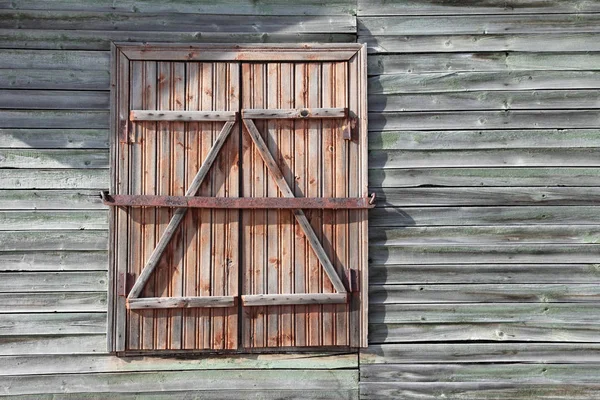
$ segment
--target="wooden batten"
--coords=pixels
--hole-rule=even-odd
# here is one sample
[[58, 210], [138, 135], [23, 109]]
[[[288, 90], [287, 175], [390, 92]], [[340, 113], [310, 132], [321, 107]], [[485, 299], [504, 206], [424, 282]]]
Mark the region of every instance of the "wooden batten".
[[342, 304], [347, 303], [349, 297], [347, 293], [309, 293], [305, 294], [276, 294], [246, 295], [242, 295], [242, 304], [245, 306], [261, 306], [284, 305], [298, 305], [321, 304]]
[[158, 110], [130, 110], [130, 121], [169, 121], [192, 122], [232, 121], [236, 119], [237, 112], [229, 111], [180, 111]]
[[222, 307], [226, 308], [235, 306], [236, 302], [236, 297], [232, 296], [201, 296], [197, 297], [176, 297], [162, 298], [158, 297], [150, 298], [143, 298], [127, 299], [127, 309], [147, 309], [180, 308], [215, 308]]
[[247, 119], [314, 119], [337, 118], [344, 118], [347, 116], [348, 112], [347, 108], [315, 108], [313, 109], [305, 108], [299, 109], [242, 109], [242, 118]]

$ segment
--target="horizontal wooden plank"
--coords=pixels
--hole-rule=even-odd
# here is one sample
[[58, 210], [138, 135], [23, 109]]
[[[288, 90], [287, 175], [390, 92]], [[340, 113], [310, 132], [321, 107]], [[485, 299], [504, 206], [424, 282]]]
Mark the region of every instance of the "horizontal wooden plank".
[[3, 128], [68, 128], [72, 129], [75, 128], [108, 129], [108, 111], [74, 111], [52, 110], [0, 110], [0, 123]]
[[57, 50], [35, 50], [35, 51], [24, 49], [4, 49], [0, 55], [0, 69], [35, 69], [58, 70], [95, 70], [108, 72], [110, 65], [110, 54], [106, 51], [79, 51]]
[[452, 112], [413, 112], [369, 113], [369, 130], [373, 131], [384, 130], [434, 130], [447, 129], [451, 130], [472, 129], [557, 129], [580, 128], [596, 128], [600, 122], [600, 111], [596, 110], [507, 110], [503, 111], [474, 111]]
[[415, 0], [390, 1], [386, 0], [359, 0], [357, 13], [361, 16], [374, 15], [416, 15], [420, 16], [431, 15], [453, 15], [482, 14], [486, 15], [495, 14], [504, 14], [573, 13], [596, 12], [600, 11], [600, 7], [597, 3], [581, 0], [564, 1], [560, 0], [521, 0], [508, 2], [504, 0], [488, 0], [484, 2], [471, 3], [455, 2], [444, 2]]
[[107, 298], [106, 291], [102, 292], [66, 292], [14, 293], [0, 293], [0, 313], [29, 313], [48, 312], [52, 313], [57, 312], [104, 312], [107, 308]]
[[369, 111], [374, 112], [422, 111], [452, 111], [475, 110], [509, 110], [562, 109], [585, 109], [600, 108], [600, 90], [537, 90], [535, 91], [479, 91], [435, 93], [418, 93], [390, 95], [374, 95], [369, 97]]
[[109, 108], [109, 92], [99, 91], [69, 91], [47, 90], [0, 90], [0, 108], [7, 109], [47, 109], [51, 110], [66, 109], [87, 109], [105, 110]]
[[31, 230], [42, 230], [89, 229], [95, 230], [108, 229], [108, 214], [106, 210], [64, 211], [41, 211], [30, 210], [26, 211], [0, 211], [0, 230], [20, 230], [24, 231]]
[[[528, 303], [535, 303], [539, 302], [546, 303], [592, 303], [600, 301], [600, 289], [597, 284], [498, 284], [447, 284], [433, 285], [429, 284], [417, 285], [370, 285], [369, 290], [369, 300], [371, 305], [380, 304], [393, 304], [454, 303], [511, 303], [515, 302]], [[496, 314], [488, 312], [489, 318], [494, 318]], [[396, 307], [395, 310], [401, 310], [403, 307]]]
[[19, 297], [16, 293], [22, 292], [26, 293], [33, 292], [95, 292], [106, 291], [108, 278], [106, 271], [76, 271], [44, 272], [37, 271], [33, 272], [2, 272], [2, 280], [0, 280], [0, 293], [15, 293], [15, 297]]
[[522, 149], [509, 149], [429, 150], [370, 150], [369, 155], [369, 167], [373, 169], [417, 168], [486, 167], [522, 167], [526, 166], [537, 167], [546, 167], [550, 166], [563, 167], [596, 167], [600, 165], [597, 148], [543, 148], [541, 142], [538, 148]]
[[279, 32], [292, 33], [300, 32], [323, 33], [354, 33], [356, 29], [356, 20], [354, 16], [344, 15], [313, 16], [309, 18], [302, 16], [248, 16], [165, 13], [131, 13], [115, 12], [55, 11], [5, 10], [0, 12], [0, 29], [101, 30], [159, 31], [172, 32], [198, 32], [199, 28], [204, 32], [260, 33], [275, 33]]
[[42, 168], [48, 169], [53, 168], [65, 169], [76, 168], [108, 168], [109, 152], [105, 149], [94, 150], [68, 149], [54, 149], [48, 150], [44, 149], [40, 150], [36, 149], [0, 149], [0, 168], [27, 168], [31, 169]]
[[473, 186], [484, 187], [488, 186], [495, 187], [557, 187], [561, 186], [588, 187], [597, 187], [600, 169], [592, 168], [514, 168], [451, 168], [389, 169], [383, 170], [373, 169], [369, 171], [369, 184], [373, 187], [466, 187]]
[[107, 190], [109, 186], [109, 169], [6, 169], [0, 169], [0, 189], [86, 189]]
[[[551, 34], [586, 33], [599, 32], [600, 13], [581, 14], [572, 14], [484, 15], [429, 16], [426, 18], [410, 16], [358, 17], [358, 35], [432, 35], [451, 34], [455, 35], [500, 34], [510, 33], [515, 34], [538, 34], [542, 33]], [[0, 25], [4, 28], [9, 26]]]
[[[539, 206], [535, 207], [529, 206], [487, 206], [483, 207], [426, 207], [392, 208], [379, 209], [369, 215], [369, 226], [373, 227], [372, 232], [377, 235], [387, 227], [399, 229], [414, 226], [461, 226], [486, 225], [490, 226], [513, 225], [529, 225], [533, 226], [548, 225], [591, 225], [600, 224], [600, 207], [594, 206]], [[429, 192], [433, 195], [437, 192]]]
[[128, 309], [156, 309], [179, 308], [198, 308], [205, 307], [209, 308], [214, 307], [216, 308], [221, 307], [231, 307], [235, 306], [236, 300], [236, 296], [200, 296], [196, 297], [158, 297], [136, 298], [128, 298], [126, 305]]
[[[0, 88], [5, 89], [55, 90], [90, 90], [107, 91], [109, 88], [109, 74], [108, 70], [92, 70], [46, 69], [16, 69], [0, 69]], [[44, 67], [41, 63], [38, 68]], [[2, 42], [0, 32], [0, 43]]]
[[597, 263], [600, 255], [600, 246], [595, 244], [570, 244], [566, 245], [544, 244], [527, 244], [521, 243], [513, 245], [507, 244], [503, 245], [424, 245], [402, 246], [371, 246], [369, 250], [369, 260], [375, 264], [407, 264], [411, 265], [422, 264], [465, 264], [514, 263], [518, 264], [529, 263], [573, 263], [577, 264], [586, 263]]
[[[162, 400], [166, 398], [181, 398], [188, 399], [205, 398], [223, 400], [239, 400], [240, 394], [244, 396], [251, 396], [254, 392], [250, 390], [244, 390], [240, 389], [232, 390], [215, 389], [205, 390], [198, 389], [184, 390], [153, 390], [149, 392], [138, 391], [133, 393], [124, 393], [115, 388], [110, 390], [110, 397], [114, 399], [123, 400]], [[273, 390], [261, 389], [261, 399], [266, 400], [280, 400], [284, 395], [286, 399], [295, 399], [300, 400], [308, 398], [315, 399], [335, 399], [358, 400], [358, 389], [341, 390], [331, 391], [308, 389], [280, 389], [278, 388]], [[35, 394], [36, 400], [103, 400], [107, 397], [106, 393], [85, 392], [85, 393], [78, 392], [76, 393], [69, 393]], [[7, 400], [27, 400], [31, 399], [31, 395], [20, 395], [14, 396], [5, 396]]]
[[80, 355], [14, 356], [5, 356], [0, 359], [0, 376], [9, 376], [33, 374], [79, 374], [83, 370], [87, 373], [103, 373], [149, 371], [224, 370], [243, 370], [247, 369], [264, 370], [333, 370], [358, 368], [358, 355], [349, 353], [331, 353], [269, 354], [237, 355], [212, 355], [208, 357], [186, 358], [188, 359], [160, 357], [116, 357], [104, 354], [94, 355]]
[[255, 32], [242, 33], [197, 31], [198, 25], [195, 30], [188, 32], [166, 32], [162, 31], [104, 30], [85, 31], [77, 30], [67, 30], [13, 29], [0, 29], [0, 47], [18, 49], [59, 49], [82, 50], [110, 50], [111, 42], [156, 42], [179, 43], [307, 43], [356, 42], [356, 35], [352, 33], [323, 33], [301, 32], [275, 32], [271, 33]]
[[471, 52], [443, 54], [438, 53], [408, 54], [385, 54], [379, 55], [375, 54], [368, 57], [368, 74], [372, 76], [405, 73], [427, 73], [473, 71], [541, 71], [598, 70], [600, 63], [600, 53], [570, 53], [568, 48], [562, 53], [543, 53], [497, 52], [475, 53]]
[[3, 395], [30, 395], [50, 393], [71, 394], [79, 394], [89, 392], [95, 395], [109, 393], [116, 396], [120, 393], [137, 394], [151, 392], [173, 392], [168, 397], [177, 397], [174, 392], [197, 391], [195, 397], [224, 398], [224, 396], [215, 396], [218, 392], [229, 393], [229, 398], [237, 398], [259, 392], [262, 393], [275, 392], [267, 398], [303, 398], [308, 394], [314, 398], [358, 399], [358, 370], [247, 370], [243, 371], [235, 370], [166, 371], [156, 372], [125, 372], [118, 374], [92, 373], [88, 374], [34, 375], [13, 376], [9, 378], [11, 385], [4, 390]]
[[577, 283], [600, 283], [600, 264], [595, 263], [581, 264], [554, 264], [550, 263], [540, 264], [498, 264], [490, 263], [473, 265], [457, 263], [457, 264], [410, 265], [388, 264], [369, 264], [369, 282], [374, 285], [397, 284], [447, 284], [452, 283], [471, 284], [555, 284], [560, 283], [564, 284]]
[[28, 249], [21, 251], [0, 252], [0, 271], [66, 271], [107, 270], [108, 266], [108, 252], [104, 250], [96, 251], [32, 251]]
[[234, 121], [237, 113], [233, 111], [179, 111], [157, 110], [130, 110], [130, 121], [182, 121], [186, 122], [195, 121]]
[[568, 48], [568, 52], [600, 52], [600, 43], [596, 40], [597, 34], [593, 33], [563, 33], [561, 34], [520, 34], [452, 35], [427, 35], [417, 36], [401, 35], [379, 36], [358, 36], [358, 42], [367, 44], [369, 53], [425, 53], [440, 52], [444, 53], [461, 52], [495, 52], [502, 51], [539, 52], [542, 48], [545, 53], [564, 53]]
[[20, 129], [0, 128], [0, 148], [60, 148], [65, 149], [70, 148], [93, 149], [108, 149], [109, 133], [107, 129], [55, 129], [33, 128]]
[[510, 363], [519, 362], [555, 364], [584, 364], [600, 362], [600, 344], [584, 343], [494, 343], [484, 344], [480, 343], [460, 344], [444, 343], [446, 344], [393, 344], [373, 345], [361, 350], [360, 359], [361, 365], [384, 364], [451, 363]]
[[0, 251], [21, 251], [26, 250], [30, 251], [65, 250], [89, 251], [100, 250], [107, 250], [108, 242], [108, 232], [105, 230], [79, 230], [71, 231], [65, 230], [63, 231], [0, 231]]
[[348, 302], [348, 293], [299, 293], [297, 294], [270, 294], [248, 295], [241, 295], [243, 306], [265, 306], [282, 305], [305, 304], [344, 304]]
[[242, 118], [255, 119], [273, 119], [306, 118], [315, 118], [319, 119], [326, 118], [345, 118], [347, 114], [347, 108], [307, 108], [305, 109], [246, 109], [242, 110]]
[[123, 0], [115, 3], [111, 0], [81, 0], [74, 3], [69, 0], [55, 0], [50, 4], [40, 0], [13, 0], [10, 7], [16, 10], [59, 10], [110, 12], [166, 13], [217, 14], [225, 13], [235, 15], [354, 15], [356, 7], [356, 0], [333, 0], [326, 3], [316, 0], [305, 0], [300, 3], [290, 3], [286, 0], [272, 0], [267, 4], [257, 3], [250, 0], [228, 0], [216, 2], [204, 0], [197, 0], [192, 3], [185, 0], [171, 0], [167, 2], [156, 0]]
[[[107, 207], [103, 205], [97, 190], [0, 190], [0, 210], [58, 210], [62, 209], [67, 210], [94, 210], [107, 210]], [[91, 212], [91, 216], [97, 215], [96, 212]]]
[[434, 131], [383, 131], [369, 133], [369, 150], [432, 150], [477, 149], [520, 149], [541, 147], [546, 148], [574, 148], [578, 147], [589, 148], [600, 147], [600, 130], [594, 129], [544, 129], [540, 130], [483, 130], [449, 131], [444, 130]]
[[37, 356], [46, 354], [55, 356], [65, 354], [100, 354], [106, 352], [106, 333], [90, 335], [69, 335], [45, 336], [41, 335], [25, 336], [17, 332], [14, 336], [3, 336], [0, 342], [0, 355], [4, 356], [8, 355], [16, 356], [35, 355]]
[[374, 344], [383, 343], [400, 343], [464, 341], [472, 342], [479, 341], [489, 341], [496, 342], [500, 341], [547, 342], [577, 342], [598, 343], [600, 324], [587, 322], [582, 324], [547, 322], [529, 322], [503, 323], [471, 323], [467, 322], [442, 324], [428, 324], [424, 323], [410, 324], [378, 324], [374, 323], [369, 325], [369, 341]]
[[368, 80], [369, 96], [381, 94], [387, 95], [409, 93], [436, 93], [474, 91], [540, 90], [551, 89], [596, 89], [600, 87], [600, 71], [484, 71], [470, 72], [453, 71], [440, 73], [402, 73], [390, 75], [371, 76]]
[[21, 335], [25, 336], [32, 335], [43, 335], [41, 336], [56, 335], [85, 334], [104, 334], [106, 331], [106, 313], [99, 312], [97, 313], [86, 312], [84, 313], [32, 313], [10, 314], [0, 314], [0, 337], [8, 336]]
[[[396, 216], [402, 219], [401, 214], [404, 210], [395, 210], [389, 206], [395, 207], [468, 206], [495, 206], [500, 207], [513, 206], [537, 206], [533, 208], [511, 208], [516, 213], [529, 213], [529, 218], [522, 214], [524, 223], [528, 223], [535, 214], [540, 224], [558, 218], [569, 218], [562, 212], [570, 210], [575, 218], [582, 212], [587, 213], [586, 209], [582, 208], [546, 207], [550, 206], [597, 206], [599, 201], [600, 188], [590, 187], [575, 187], [571, 188], [557, 187], [519, 187], [445, 188], [425, 187], [423, 188], [387, 188], [375, 189], [377, 206], [387, 208], [371, 210], [371, 217], [376, 219], [388, 213], [390, 217]], [[505, 219], [507, 215], [501, 212], [502, 208], [490, 211], [496, 212], [500, 215], [488, 215], [489, 221], [499, 221]], [[476, 214], [481, 209], [460, 209], [454, 208], [447, 211], [452, 217], [458, 213], [474, 211]], [[411, 211], [419, 218], [421, 210], [412, 209], [405, 212]], [[443, 210], [438, 208], [430, 210], [434, 213]], [[552, 213], [546, 215], [545, 210]], [[380, 218], [379, 223], [384, 220]]]

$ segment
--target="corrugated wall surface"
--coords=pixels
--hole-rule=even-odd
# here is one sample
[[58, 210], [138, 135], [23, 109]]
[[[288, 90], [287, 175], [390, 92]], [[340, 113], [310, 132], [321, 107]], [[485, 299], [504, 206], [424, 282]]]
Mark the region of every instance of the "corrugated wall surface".
[[369, 44], [370, 184], [382, 200], [370, 217], [370, 337], [371, 347], [361, 355], [361, 397], [371, 399], [597, 399], [600, 395], [600, 338], [598, 320], [600, 309], [600, 209], [598, 201], [600, 193], [600, 80], [599, 3], [583, 1], [365, 1], [360, 0], [358, 10], [359, 41]]
[[311, 1], [296, 5], [283, 0], [264, 4], [251, 1], [163, 1], [61, 0], [57, 1], [17, 0], [0, 2], [0, 300], [0, 394], [22, 398], [98, 398], [219, 398], [356, 398], [358, 394], [357, 355], [258, 356], [181, 360], [165, 358], [118, 358], [106, 355], [107, 267], [107, 212], [96, 193], [108, 188], [109, 70], [109, 41], [228, 42], [307, 42], [356, 41], [355, 2], [346, 0], [329, 2]]

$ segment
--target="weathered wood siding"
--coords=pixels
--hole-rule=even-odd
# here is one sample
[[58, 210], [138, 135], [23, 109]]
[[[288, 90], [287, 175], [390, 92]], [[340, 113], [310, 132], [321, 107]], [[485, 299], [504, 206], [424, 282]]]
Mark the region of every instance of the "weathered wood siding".
[[600, 59], [598, 41], [600, 2], [547, 0], [501, 1], [358, 0], [358, 40], [369, 45], [370, 184], [380, 200], [379, 207], [370, 214], [370, 348], [361, 354], [361, 397], [368, 399], [398, 398], [407, 399], [596, 399], [600, 394], [600, 327], [598, 320], [600, 309], [600, 168]]
[[92, 0], [16, 0], [0, 2], [0, 300], [0, 396], [43, 399], [48, 398], [98, 399], [113, 398], [212, 398], [237, 399], [246, 397], [271, 398], [356, 398], [358, 394], [358, 354], [252, 356], [187, 359], [114, 357], [106, 354], [108, 212], [96, 194], [108, 188], [109, 75], [110, 41], [225, 42], [353, 42], [356, 38], [355, 0], [309, 1], [293, 4], [283, 0], [266, 3], [247, 0], [234, 1]]

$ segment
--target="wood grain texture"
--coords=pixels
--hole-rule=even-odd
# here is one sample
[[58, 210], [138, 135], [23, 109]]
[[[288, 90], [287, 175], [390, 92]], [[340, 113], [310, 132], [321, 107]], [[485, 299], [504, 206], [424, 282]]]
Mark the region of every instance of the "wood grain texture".
[[34, 251], [26, 249], [19, 251], [6, 251], [0, 252], [0, 271], [14, 272], [19, 271], [101, 271], [107, 270], [108, 262], [107, 251], [72, 251], [66, 250]]
[[42, 69], [42, 64], [36, 69], [25, 69], [19, 68], [9, 69], [0, 69], [0, 88], [5, 89], [53, 90], [91, 90], [104, 91], [109, 89], [109, 75], [108, 71], [96, 70]]
[[47, 149], [54, 148], [61, 149], [77, 148], [104, 149], [108, 148], [108, 131], [103, 129], [50, 129], [40, 128], [12, 129], [0, 128], [0, 148], [43, 148]]
[[9, 336], [49, 335], [94, 334], [104, 334], [106, 331], [106, 312], [101, 312], [95, 313], [85, 312], [83, 313], [31, 313], [9, 314], [0, 314], [0, 337]]
[[33, 272], [3, 272], [0, 287], [0, 293], [37, 292], [102, 292], [107, 290], [107, 275], [105, 271], [76, 271], [46, 272], [37, 271]]
[[44, 189], [101, 189], [106, 190], [109, 186], [109, 176], [108, 169], [56, 169], [52, 170], [48, 169], [0, 169], [0, 189]]
[[[102, 312], [106, 311], [107, 305], [107, 299], [106, 290], [98, 292], [47, 292], [33, 293], [29, 292], [17, 293], [0, 293], [0, 313], [24, 313], [47, 312]], [[88, 287], [83, 290], [89, 290]]]
[[50, 333], [39, 335], [26, 335], [23, 333], [17, 333], [12, 336], [4, 336], [0, 342], [0, 355], [5, 356], [34, 355], [47, 355], [58, 356], [66, 354], [98, 354], [106, 351], [106, 335], [104, 332], [97, 334], [73, 334], [53, 335]]
[[97, 230], [108, 229], [107, 212], [103, 210], [88, 210], [76, 212], [72, 211], [29, 211], [0, 211], [0, 230], [65, 230], [76, 229], [83, 230], [88, 229]]

